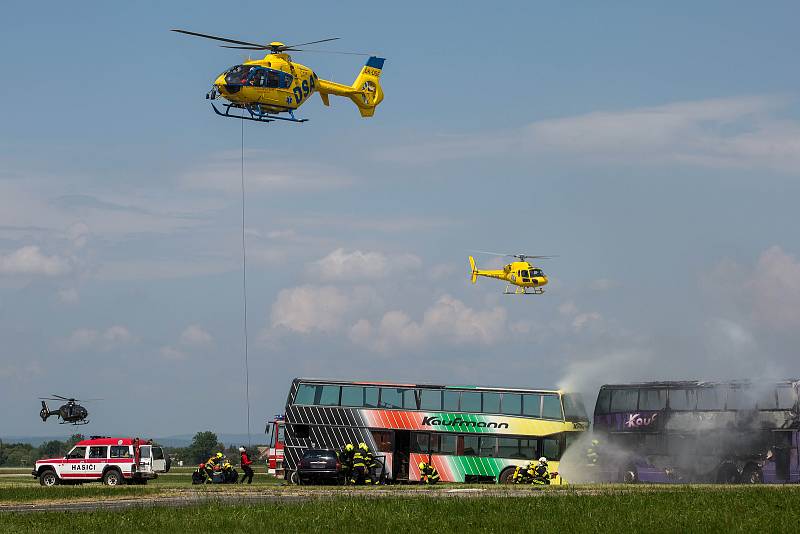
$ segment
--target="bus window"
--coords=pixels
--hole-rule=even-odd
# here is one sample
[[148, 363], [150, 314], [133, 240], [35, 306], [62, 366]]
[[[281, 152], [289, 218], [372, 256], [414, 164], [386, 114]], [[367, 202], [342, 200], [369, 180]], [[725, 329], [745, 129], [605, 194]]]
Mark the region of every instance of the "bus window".
[[777, 393], [778, 409], [785, 410], [790, 410], [794, 408], [796, 401], [796, 396], [794, 388], [790, 387], [777, 387]]
[[364, 406], [364, 388], [359, 386], [342, 386], [341, 401], [341, 406], [354, 407], [360, 407]]
[[412, 433], [411, 446], [411, 452], [416, 453], [428, 454], [430, 451], [429, 445], [430, 441], [430, 434], [426, 433]]
[[437, 442], [438, 446], [435, 448], [431, 446], [431, 452], [438, 452], [439, 454], [452, 455], [456, 455], [457, 445], [457, 440], [458, 436], [454, 434], [440, 434], [432, 436], [432, 443]]
[[461, 400], [460, 411], [465, 412], [474, 412], [479, 413], [481, 410], [481, 392], [463, 391], [461, 396]]
[[697, 410], [724, 410], [724, 396], [723, 391], [716, 387], [706, 387], [696, 390], [697, 398]]
[[413, 389], [404, 389], [403, 392], [403, 408], [406, 409], [415, 410], [419, 409], [418, 402], [418, 391]]
[[559, 443], [559, 439], [547, 438], [543, 438], [542, 441], [542, 456], [546, 457], [549, 460], [558, 459], [560, 458]]
[[757, 408], [760, 410], [772, 410], [776, 409], [776, 388], [772, 387], [765, 387], [763, 389], [759, 389], [756, 393]]
[[732, 387], [727, 390], [726, 410], [754, 410], [757, 405], [753, 396], [753, 392], [741, 387]]
[[335, 406], [339, 405], [339, 400], [340, 386], [325, 385], [300, 384], [294, 403], [299, 404], [330, 406]]
[[378, 388], [374, 387], [365, 387], [364, 390], [365, 391], [364, 398], [364, 406], [370, 408], [378, 408]]
[[485, 413], [500, 413], [500, 393], [492, 393], [484, 392], [482, 395], [483, 399], [482, 412]]
[[502, 413], [509, 415], [520, 415], [522, 412], [522, 395], [514, 393], [504, 393], [502, 400]]
[[538, 439], [520, 439], [520, 446], [519, 450], [521, 455], [526, 459], [534, 459], [538, 458], [537, 451], [538, 443]]
[[648, 411], [655, 411], [664, 409], [666, 405], [667, 394], [665, 389], [641, 389], [639, 393], [639, 410]]
[[402, 388], [381, 388], [380, 399], [380, 406], [384, 408], [401, 409], [417, 409], [415, 390]]
[[393, 450], [392, 435], [393, 433], [389, 431], [372, 431], [371, 433], [379, 451], [382, 452], [392, 452]]
[[667, 454], [666, 439], [665, 434], [658, 434], [660, 433], [652, 434], [649, 433], [644, 435], [643, 452], [646, 454], [660, 455]]
[[339, 404], [340, 386], [328, 385], [317, 386], [317, 390], [315, 398], [315, 404], [322, 406], [338, 406]]
[[541, 417], [541, 395], [537, 394], [524, 394], [523, 397], [523, 415], [528, 416], [537, 417]]
[[565, 432], [565, 450], [569, 448], [572, 444], [577, 443], [584, 434], [579, 432]]
[[595, 414], [600, 415], [609, 413], [610, 400], [611, 396], [611, 390], [607, 389], [601, 389], [598, 394], [595, 409]]
[[610, 412], [633, 412], [637, 410], [638, 390], [636, 389], [618, 389], [616, 390], [612, 390], [611, 397]]
[[672, 410], [695, 410], [697, 401], [696, 391], [692, 389], [674, 389], [669, 391], [669, 405]]
[[543, 395], [542, 416], [549, 419], [563, 419], [560, 398], [556, 395]]
[[314, 398], [316, 390], [316, 385], [306, 384], [300, 384], [293, 404], [314, 405]]
[[588, 419], [582, 397], [580, 394], [573, 393], [571, 394], [562, 394], [562, 400], [565, 419], [569, 421], [587, 421]]
[[498, 450], [497, 454], [499, 458], [521, 459], [525, 459], [525, 457], [520, 450], [520, 440], [516, 438], [498, 438]]
[[458, 391], [445, 390], [443, 393], [443, 409], [446, 411], [459, 411], [459, 402], [460, 392]]
[[439, 390], [432, 390], [422, 389], [420, 393], [420, 410], [433, 410], [438, 411], [442, 410], [442, 392]]
[[479, 456], [484, 457], [496, 457], [497, 437], [491, 437], [481, 436], [480, 441]]
[[463, 449], [462, 454], [465, 456], [474, 456], [478, 455], [479, 445], [479, 437], [475, 435], [462, 435], [463, 443]]

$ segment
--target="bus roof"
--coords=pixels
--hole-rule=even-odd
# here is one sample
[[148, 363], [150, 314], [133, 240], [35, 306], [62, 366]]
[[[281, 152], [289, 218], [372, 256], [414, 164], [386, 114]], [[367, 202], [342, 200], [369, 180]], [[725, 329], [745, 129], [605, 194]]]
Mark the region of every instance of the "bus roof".
[[[723, 385], [742, 386], [746, 387], [756, 383], [756, 381], [744, 379], [739, 380], [712, 381], [694, 380], [672, 381], [662, 381], [642, 382], [623, 384], [608, 384], [602, 385], [600, 389], [615, 389], [638, 388], [693, 388], [710, 387]], [[800, 385], [800, 380], [796, 379], [785, 379], [787, 380], [764, 381], [760, 383], [773, 385], [796, 386]]]
[[367, 386], [392, 387], [401, 388], [437, 388], [446, 389], [469, 390], [508, 392], [541, 393], [559, 394], [563, 391], [550, 389], [534, 389], [488, 386], [460, 385], [422, 384], [401, 383], [397, 382], [369, 381], [354, 381], [321, 379], [317, 378], [304, 378], [298, 377], [293, 380], [294, 383], [300, 382], [321, 384], [344, 385]]

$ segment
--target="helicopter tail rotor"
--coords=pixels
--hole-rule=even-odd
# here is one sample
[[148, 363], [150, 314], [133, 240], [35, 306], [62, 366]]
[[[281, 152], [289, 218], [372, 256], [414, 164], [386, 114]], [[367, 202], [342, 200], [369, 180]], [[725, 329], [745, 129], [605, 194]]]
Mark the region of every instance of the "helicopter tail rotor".
[[42, 408], [39, 414], [43, 422], [45, 422], [51, 414], [47, 405], [45, 401], [41, 400]]
[[471, 283], [474, 284], [477, 282], [477, 275], [478, 271], [477, 270], [475, 261], [473, 257], [469, 255], [469, 259], [471, 270]]

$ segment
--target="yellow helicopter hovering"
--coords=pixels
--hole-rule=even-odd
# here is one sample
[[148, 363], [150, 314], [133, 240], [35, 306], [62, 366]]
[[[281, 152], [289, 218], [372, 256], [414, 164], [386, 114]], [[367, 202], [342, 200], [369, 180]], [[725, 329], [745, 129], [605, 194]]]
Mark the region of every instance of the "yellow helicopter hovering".
[[[280, 42], [262, 44], [236, 40], [173, 28], [174, 32], [230, 43], [237, 46], [220, 45], [225, 48], [268, 51], [263, 59], [251, 60], [232, 67], [219, 75], [213, 83], [212, 89], [205, 95], [208, 100], [215, 100], [218, 96], [228, 100], [223, 113], [212, 103], [212, 107], [217, 115], [261, 122], [283, 120], [293, 122], [304, 122], [309, 119], [296, 119], [293, 112], [309, 99], [315, 92], [319, 93], [324, 105], [329, 106], [329, 94], [350, 98], [358, 108], [362, 117], [371, 117], [384, 96], [379, 80], [385, 59], [371, 55], [351, 86], [318, 78], [313, 70], [292, 60], [287, 52], [300, 51], [323, 52], [314, 50], [303, 50], [297, 47], [337, 40], [332, 38], [293, 45], [286, 45]], [[230, 114], [231, 108], [242, 109], [241, 115]], [[347, 52], [329, 52], [337, 53], [352, 54]]]
[[479, 253], [505, 257], [510, 257], [518, 259], [497, 270], [481, 270], [477, 268], [473, 256], [468, 256], [471, 270], [471, 282], [475, 285], [479, 276], [507, 281], [504, 294], [541, 294], [545, 292], [543, 286], [548, 283], [548, 278], [541, 269], [536, 267], [527, 261], [527, 259], [549, 259], [557, 256], [526, 255], [522, 254], [502, 254], [490, 252], [474, 251]]

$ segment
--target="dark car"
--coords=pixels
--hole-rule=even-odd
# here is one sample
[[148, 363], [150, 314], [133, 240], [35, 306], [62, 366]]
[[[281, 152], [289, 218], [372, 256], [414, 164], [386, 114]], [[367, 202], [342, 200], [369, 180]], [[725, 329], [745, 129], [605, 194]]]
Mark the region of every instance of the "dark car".
[[304, 452], [298, 466], [296, 480], [297, 484], [320, 484], [324, 483], [341, 484], [345, 483], [344, 474], [336, 451], [328, 449], [309, 449]]

